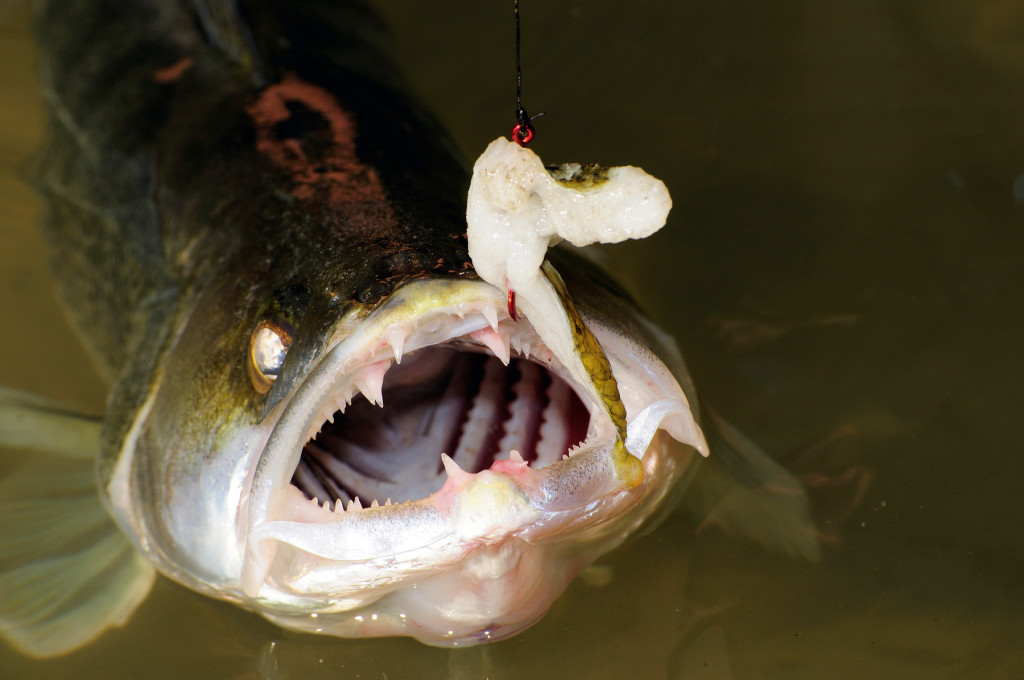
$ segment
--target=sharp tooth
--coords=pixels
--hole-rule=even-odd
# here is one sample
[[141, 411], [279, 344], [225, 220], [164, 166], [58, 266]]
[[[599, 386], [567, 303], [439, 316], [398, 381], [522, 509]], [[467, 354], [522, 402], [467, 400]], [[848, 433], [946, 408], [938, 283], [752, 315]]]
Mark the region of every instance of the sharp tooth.
[[405, 331], [399, 327], [395, 327], [387, 332], [387, 341], [392, 347], [394, 354], [396, 363], [400, 363], [403, 353], [403, 348], [406, 337]]
[[457, 463], [449, 456], [445, 453], [441, 453], [441, 459], [447, 474], [448, 478], [457, 483], [461, 483], [472, 476], [461, 469]]
[[529, 463], [525, 460], [517, 449], [511, 449], [509, 453], [508, 462], [510, 464], [519, 467], [520, 469], [529, 467]]
[[356, 386], [368, 401], [382, 407], [383, 405], [382, 389], [384, 376], [390, 365], [390, 360], [384, 360], [362, 368], [359, 373], [355, 381]]
[[354, 497], [356, 498], [350, 500], [347, 507], [347, 511], [360, 510], [362, 509], [361, 501], [360, 501], [358, 496]]
[[482, 310], [483, 315], [492, 329], [496, 332], [498, 331], [498, 323], [497, 312], [494, 307], [488, 305]]
[[378, 501], [375, 497], [374, 499], [371, 503], [370, 508], [375, 508], [379, 507], [379, 505]]
[[385, 507], [392, 505], [392, 502], [390, 498], [387, 498], [385, 503]]
[[470, 337], [485, 345], [497, 357], [507, 366], [510, 360], [510, 353], [509, 340], [499, 332], [489, 328], [483, 328], [470, 334]]

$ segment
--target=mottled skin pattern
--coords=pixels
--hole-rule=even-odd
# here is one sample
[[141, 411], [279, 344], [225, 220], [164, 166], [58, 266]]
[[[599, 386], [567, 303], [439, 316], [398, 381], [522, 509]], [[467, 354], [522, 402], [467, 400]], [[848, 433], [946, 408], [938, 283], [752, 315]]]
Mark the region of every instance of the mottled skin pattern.
[[[464, 200], [467, 172], [436, 123], [409, 100], [382, 46], [382, 29], [375, 16], [359, 4], [239, 2], [236, 13], [243, 27], [215, 23], [224, 13], [218, 3], [127, 2], [62, 0], [40, 6], [38, 27], [51, 110], [51, 143], [41, 157], [39, 178], [50, 207], [46, 222], [62, 297], [102, 373], [115, 384], [106, 441], [113, 450], [149, 384], [162, 352], [205, 293], [218, 288], [220, 297], [207, 322], [207, 351], [222, 359], [220, 376], [206, 373], [211, 395], [224, 394], [224, 381], [237, 386], [249, 332], [265, 313], [281, 314], [301, 326], [290, 360], [308, 363], [320, 350], [315, 325], [329, 323], [351, 305], [373, 306], [410, 277], [472, 275], [465, 244]], [[254, 56], [240, 58], [236, 45], [239, 35]]]
[[643, 469], [639, 459], [629, 454], [625, 447], [627, 432], [627, 414], [608, 358], [596, 337], [583, 321], [570, 296], [561, 277], [550, 262], [545, 261], [542, 267], [543, 274], [554, 288], [568, 318], [576, 352], [589, 376], [606, 413], [613, 424], [617, 434], [613, 454], [618, 478], [633, 488], [643, 481]]

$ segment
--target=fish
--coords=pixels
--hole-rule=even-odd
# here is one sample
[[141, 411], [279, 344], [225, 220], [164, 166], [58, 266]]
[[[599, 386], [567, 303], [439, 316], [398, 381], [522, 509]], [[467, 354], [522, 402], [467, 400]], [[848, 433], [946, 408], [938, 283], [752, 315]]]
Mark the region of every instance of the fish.
[[[69, 653], [129, 620], [160, 574], [204, 595], [236, 604], [290, 630], [344, 637], [404, 635], [441, 647], [477, 644], [509, 637], [538, 621], [581, 569], [666, 515], [706, 467], [696, 394], [676, 345], [600, 267], [571, 248], [555, 247], [546, 256], [613, 373], [642, 475], [628, 482], [617, 476], [606, 414], [525, 319], [510, 315], [506, 292], [480, 278], [468, 251], [466, 210], [470, 171], [440, 124], [411, 94], [389, 53], [383, 23], [365, 2], [241, 0], [41, 0], [34, 7], [48, 115], [48, 141], [35, 163], [58, 293], [73, 325], [110, 388], [102, 418], [85, 417], [47, 399], [0, 389], [0, 446], [23, 457], [0, 485], [0, 636], [25, 654], [43, 657]], [[736, 456], [722, 445], [709, 499], [735, 488], [785, 487], [792, 479], [739, 436]], [[800, 495], [784, 493], [783, 529], [769, 528], [755, 503], [733, 503], [755, 516], [763, 541], [779, 535], [789, 553], [812, 554], [815, 548]]]

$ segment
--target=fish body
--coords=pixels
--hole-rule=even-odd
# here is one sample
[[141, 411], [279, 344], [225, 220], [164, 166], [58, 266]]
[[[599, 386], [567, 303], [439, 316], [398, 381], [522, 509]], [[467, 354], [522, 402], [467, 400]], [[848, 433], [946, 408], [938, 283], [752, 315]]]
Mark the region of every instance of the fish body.
[[[125, 620], [147, 593], [155, 570], [199, 592], [238, 604], [292, 629], [343, 636], [409, 635], [431, 644], [469, 644], [507, 637], [539, 619], [576, 573], [666, 508], [707, 447], [691, 411], [692, 387], [674, 345], [605, 274], [569, 250], [548, 253], [586, 324], [605, 350], [629, 421], [641, 421], [643, 483], [626, 485], [614, 473], [615, 427], [528, 323], [510, 318], [504, 291], [479, 279], [468, 254], [465, 211], [469, 172], [438, 124], [405, 92], [375, 15], [360, 2], [62, 0], [39, 3], [37, 15], [51, 135], [38, 167], [58, 288], [76, 328], [112, 387], [96, 442], [75, 453], [31, 437], [31, 427], [61, 415], [56, 407], [8, 395], [0, 400], [0, 438], [82, 460], [98, 448], [94, 475], [106, 513], [88, 514], [89, 530], [109, 542], [99, 553], [86, 542], [66, 566], [84, 570], [95, 593], [71, 604], [54, 594], [44, 548], [26, 548], [18, 535], [68, 521], [62, 505], [40, 501], [41, 511], [0, 539], [0, 632], [23, 650], [40, 656], [66, 652]], [[38, 607], [5, 599], [3, 586], [31, 572], [38, 583]], [[4, 492], [27, 508], [36, 482], [19, 477]], [[0, 518], [15, 507], [0, 494]], [[122, 534], [106, 534], [107, 514]]]

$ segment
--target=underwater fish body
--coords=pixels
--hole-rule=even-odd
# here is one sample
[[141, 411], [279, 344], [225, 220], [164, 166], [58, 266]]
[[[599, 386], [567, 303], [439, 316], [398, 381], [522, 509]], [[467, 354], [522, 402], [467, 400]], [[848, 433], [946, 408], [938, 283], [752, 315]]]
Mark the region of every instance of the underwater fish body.
[[[508, 637], [539, 619], [578, 572], [670, 506], [707, 446], [691, 410], [693, 391], [673, 342], [643, 317], [629, 297], [590, 262], [566, 249], [547, 253], [614, 373], [643, 477], [627, 484], [615, 473], [613, 425], [529, 323], [509, 317], [506, 292], [480, 279], [468, 255], [465, 214], [469, 172], [438, 125], [408, 94], [386, 52], [382, 25], [363, 4], [327, 2], [73, 2], [39, 2], [37, 17], [50, 117], [50, 139], [39, 164], [58, 287], [73, 322], [112, 388], [104, 419], [93, 428], [80, 420], [81, 450], [32, 437], [26, 428], [62, 416], [56, 406], [3, 393], [0, 410], [22, 414], [3, 438], [69, 458], [67, 483], [90, 510], [79, 517], [96, 538], [64, 563], [87, 574], [74, 587], [103, 582], [93, 597], [57, 599], [41, 565], [47, 546], [24, 548], [20, 535], [67, 519], [55, 505], [0, 537], [0, 633], [29, 654], [52, 655], [76, 648], [129, 617], [159, 572], [203, 594], [233, 602], [292, 629], [342, 636], [408, 635], [433, 645], [470, 644]], [[39, 606], [10, 602], [3, 593], [30, 574], [40, 593]], [[18, 478], [0, 491], [21, 502], [31, 496], [34, 482]]]

